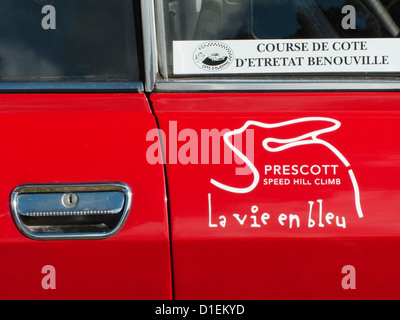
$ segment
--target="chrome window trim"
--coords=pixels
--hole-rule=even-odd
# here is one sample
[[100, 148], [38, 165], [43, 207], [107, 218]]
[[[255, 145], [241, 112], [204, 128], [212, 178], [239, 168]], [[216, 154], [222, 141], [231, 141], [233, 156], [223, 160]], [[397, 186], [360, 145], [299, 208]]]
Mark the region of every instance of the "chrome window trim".
[[[209, 79], [195, 78], [189, 75], [187, 77], [171, 78], [168, 74], [167, 45], [166, 47], [166, 32], [164, 22], [163, 0], [154, 0], [155, 5], [155, 9], [152, 14], [157, 33], [152, 39], [153, 42], [147, 46], [154, 49], [153, 56], [158, 54], [155, 60], [159, 62], [158, 69], [160, 72], [157, 77], [157, 71], [153, 70], [149, 75], [154, 81], [151, 86], [146, 86], [146, 91], [165, 92], [207, 92], [238, 91], [242, 92], [261, 91], [270, 91], [274, 92], [281, 91], [400, 91], [400, 79], [398, 75], [390, 79], [386, 77], [380, 80], [378, 74], [375, 78], [372, 74], [369, 79], [349, 79], [353, 74], [344, 74], [342, 78], [329, 79], [326, 77], [315, 77], [308, 79], [288, 80], [277, 77], [273, 79], [260, 79], [260, 75], [257, 75], [258, 79], [253, 78], [243, 79], [247, 75], [235, 75], [242, 78], [240, 79], [229, 77]], [[149, 5], [153, 0], [141, 0]], [[156, 37], [160, 38], [157, 43]]]
[[[116, 234], [124, 224], [130, 210], [132, 202], [132, 192], [128, 185], [121, 183], [94, 183], [92, 184], [78, 184], [30, 185], [23, 185], [18, 187], [13, 190], [10, 201], [12, 216], [17, 227], [22, 234], [33, 240], [38, 240], [42, 241], [47, 240], [97, 240], [106, 239]], [[82, 192], [88, 191], [92, 192], [101, 191], [120, 191], [124, 193], [126, 199], [121, 219], [116, 227], [109, 232], [97, 233], [82, 233], [60, 234], [56, 233], [52, 234], [39, 234], [33, 233], [26, 229], [19, 216], [17, 199], [20, 194], [31, 193], [72, 192], [70, 190]]]
[[167, 48], [166, 39], [165, 20], [163, 6], [163, 0], [155, 0], [155, 10], [156, 32], [158, 59], [158, 66], [160, 75], [163, 79], [168, 80], [168, 71]]
[[58, 92], [128, 92], [139, 93], [144, 92], [144, 88], [142, 82], [115, 82], [105, 81], [103, 82], [0, 82], [0, 93], [9, 92], [49, 92], [57, 93]]
[[151, 92], [154, 88], [156, 80], [156, 75], [158, 71], [158, 56], [156, 34], [156, 25], [155, 8], [153, 0], [141, 0], [142, 31], [143, 42], [144, 62], [144, 66], [145, 82], [144, 86], [146, 92]]
[[156, 83], [155, 92], [212, 92], [235, 91], [245, 92], [258, 91], [270, 91], [274, 92], [281, 91], [400, 91], [400, 81], [390, 80], [367, 80], [363, 81], [347, 80], [305, 80], [291, 81], [275, 79], [273, 80], [258, 80], [216, 79], [212, 80], [192, 79], [171, 79], [168, 81], [161, 80]]

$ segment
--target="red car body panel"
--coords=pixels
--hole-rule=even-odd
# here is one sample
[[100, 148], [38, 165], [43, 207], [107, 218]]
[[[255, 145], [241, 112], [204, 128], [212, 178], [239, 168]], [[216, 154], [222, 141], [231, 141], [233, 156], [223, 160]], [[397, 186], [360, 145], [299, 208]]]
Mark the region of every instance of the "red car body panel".
[[[400, 95], [396, 93], [158, 93], [150, 96], [164, 139], [170, 205], [175, 293], [177, 299], [327, 299], [398, 298], [400, 259], [396, 253], [400, 243], [400, 188], [399, 184], [400, 174]], [[227, 133], [235, 130], [242, 139], [242, 155], [252, 141], [245, 138], [251, 134], [254, 144], [253, 169], [244, 174], [247, 164], [237, 160], [224, 162], [221, 156], [213, 163], [211, 140], [206, 134], [213, 129]], [[357, 290], [345, 290], [343, 283], [345, 266], [353, 266], [357, 273]], [[224, 154], [224, 135], [220, 135], [219, 153]], [[250, 131], [238, 132], [248, 122]]]
[[[169, 236], [164, 169], [162, 165], [150, 165], [146, 159], [146, 135], [148, 131], [157, 128], [155, 119], [144, 94], [1, 94], [0, 99], [0, 123], [1, 177], [0, 196], [3, 200], [0, 209], [0, 299], [172, 299], [172, 292]], [[30, 184], [105, 183], [103, 182], [123, 182], [132, 189], [132, 206], [125, 223], [116, 235], [106, 240], [51, 241], [47, 242], [28, 239], [18, 231], [10, 213], [9, 200], [13, 189], [21, 185]], [[56, 290], [43, 290], [41, 283], [46, 274], [41, 273], [45, 265], [55, 266], [56, 274]]]

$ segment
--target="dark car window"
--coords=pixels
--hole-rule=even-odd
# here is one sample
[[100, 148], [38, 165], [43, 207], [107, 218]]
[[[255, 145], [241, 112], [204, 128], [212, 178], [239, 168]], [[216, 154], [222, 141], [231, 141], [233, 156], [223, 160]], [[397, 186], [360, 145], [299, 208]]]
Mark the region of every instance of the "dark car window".
[[[336, 50], [342, 43], [333, 48], [334, 42], [315, 44], [330, 47], [332, 52], [343, 51], [342, 55], [335, 60], [336, 56], [326, 57], [318, 57], [310, 62], [333, 64], [341, 62], [357, 64], [362, 65], [375, 63], [390, 64], [398, 72], [398, 62], [373, 48], [388, 46], [392, 52], [400, 49], [400, 42], [393, 41], [379, 42], [366, 42], [366, 39], [395, 39], [400, 37], [400, 0], [188, 0], [184, 2], [173, 0], [164, 0], [166, 33], [167, 35], [168, 73], [174, 76], [175, 64], [181, 64], [178, 69], [185, 71], [181, 57], [193, 52], [193, 60], [198, 60], [209, 54], [204, 58], [217, 64], [224, 64], [226, 59], [240, 66], [248, 64], [249, 68], [255, 65], [266, 67], [281, 64], [299, 65], [300, 60], [289, 60], [292, 56], [274, 56], [272, 49], [282, 45], [289, 49], [305, 45], [309, 50], [312, 44], [310, 40], [305, 44], [295, 40], [328, 39], [359, 39], [362, 49], [357, 51], [345, 47], [340, 50]], [[271, 54], [262, 57], [254, 56], [248, 49], [249, 55], [245, 58], [237, 59], [237, 51], [230, 44], [236, 44], [231, 40], [271, 40], [272, 43], [260, 42], [260, 49]], [[196, 47], [190, 48], [182, 41], [191, 42], [199, 41]], [[200, 47], [202, 41], [215, 48], [213, 50]], [[251, 46], [254, 42], [243, 42], [240, 49], [245, 52], [245, 46]], [[223, 48], [216, 41], [226, 42], [227, 47]], [[263, 60], [260, 58], [273, 59], [289, 58], [286, 60]], [[187, 67], [188, 74], [197, 69]], [[285, 43], [272, 42], [274, 40], [287, 40]], [[172, 57], [178, 53], [183, 55], [177, 59]], [[173, 47], [176, 42], [180, 42], [178, 49]], [[345, 50], [351, 57], [344, 56]], [[219, 71], [214, 67], [207, 70]]]
[[[398, 26], [394, 34], [390, 28], [387, 28], [384, 19], [388, 19], [383, 12], [378, 13], [372, 4], [379, 3], [389, 14], [393, 14], [393, 22], [398, 21], [400, 1], [362, 0], [281, 0], [277, 1], [265, 0], [222, 0], [203, 0], [193, 39], [241, 39], [245, 38], [278, 39], [325, 38], [345, 37], [354, 38], [392, 37], [398, 35], [400, 31]], [[343, 15], [342, 10], [347, 4], [354, 7], [356, 14], [356, 23], [354, 29], [343, 29], [342, 24]]]
[[[139, 81], [140, 75], [135, 23], [135, 1], [128, 0], [0, 0], [0, 81]], [[49, 4], [54, 10], [47, 10]]]

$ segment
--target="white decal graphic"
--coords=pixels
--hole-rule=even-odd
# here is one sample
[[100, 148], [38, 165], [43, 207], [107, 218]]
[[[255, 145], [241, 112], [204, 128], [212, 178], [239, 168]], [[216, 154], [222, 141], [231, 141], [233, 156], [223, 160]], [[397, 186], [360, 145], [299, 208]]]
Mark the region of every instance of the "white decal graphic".
[[[308, 201], [309, 211], [307, 218], [303, 217], [299, 215], [290, 213], [291, 214], [283, 213], [279, 214], [277, 221], [281, 227], [287, 227], [290, 229], [299, 229], [302, 221], [307, 220], [306, 224], [309, 229], [316, 228], [323, 228], [327, 225], [332, 225], [336, 227], [346, 229], [346, 221], [345, 217], [336, 215], [331, 212], [323, 213], [323, 200], [317, 200], [319, 208], [317, 216], [313, 215], [314, 201]], [[266, 227], [270, 221], [271, 217], [270, 213], [259, 211], [259, 206], [253, 205], [251, 208], [251, 214], [241, 214], [233, 213], [231, 216], [235, 219], [232, 219], [236, 225], [243, 226], [247, 226], [251, 228], [259, 228]], [[208, 194], [209, 220], [209, 228], [227, 227], [227, 222], [231, 215], [220, 215], [217, 222], [213, 220], [212, 205], [212, 201], [211, 193]]]
[[[252, 184], [244, 189], [226, 185], [211, 178], [211, 183], [217, 187], [228, 192], [240, 194], [248, 193], [255, 189], [260, 180], [260, 174], [252, 162], [232, 144], [230, 139], [235, 135], [242, 134], [248, 127], [253, 126], [268, 129], [284, 127], [294, 124], [313, 122], [326, 122], [332, 124], [331, 126], [318, 130], [313, 131], [297, 137], [289, 139], [266, 138], [262, 143], [263, 147], [270, 152], [278, 152], [296, 147], [308, 145], [322, 145], [332, 151], [345, 166], [347, 169], [354, 189], [355, 205], [359, 218], [364, 217], [361, 205], [359, 186], [353, 171], [350, 167], [350, 164], [340, 151], [329, 143], [319, 138], [320, 135], [338, 130], [342, 126], [340, 122], [334, 119], [322, 117], [308, 117], [272, 124], [268, 124], [256, 121], [247, 121], [244, 126], [236, 130], [226, 133], [223, 138], [225, 143], [251, 170], [254, 176]], [[279, 145], [278, 147], [271, 147], [272, 143]]]

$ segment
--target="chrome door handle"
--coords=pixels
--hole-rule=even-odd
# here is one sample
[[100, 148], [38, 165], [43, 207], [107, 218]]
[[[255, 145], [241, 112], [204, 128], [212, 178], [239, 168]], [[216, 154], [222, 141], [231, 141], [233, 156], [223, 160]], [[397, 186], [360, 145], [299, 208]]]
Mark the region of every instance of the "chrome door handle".
[[109, 237], [117, 232], [125, 220], [130, 208], [132, 195], [128, 186], [120, 183], [112, 184], [90, 184], [58, 185], [27, 185], [16, 188], [13, 192], [11, 199], [11, 205], [15, 222], [22, 233], [31, 238], [40, 240], [57, 239], [101, 239]]

